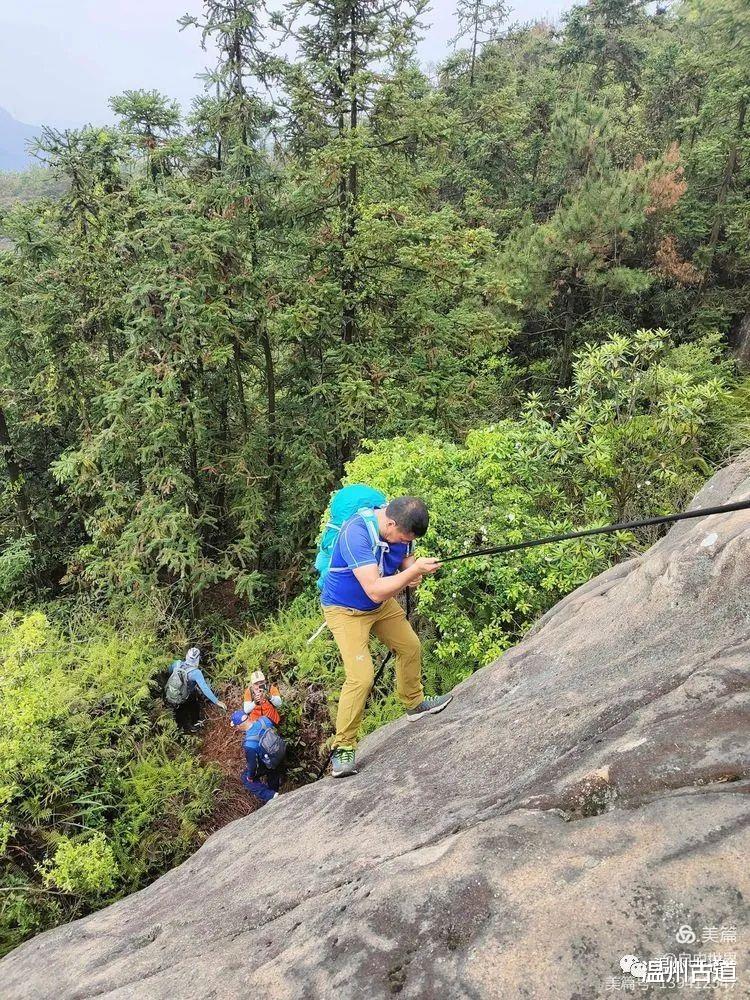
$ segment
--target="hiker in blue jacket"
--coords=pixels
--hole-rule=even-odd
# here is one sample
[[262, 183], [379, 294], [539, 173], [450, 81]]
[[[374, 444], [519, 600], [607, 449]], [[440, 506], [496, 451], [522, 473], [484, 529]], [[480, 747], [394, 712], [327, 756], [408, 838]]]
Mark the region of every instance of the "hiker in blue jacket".
[[175, 720], [184, 732], [195, 733], [204, 723], [200, 719], [200, 708], [197, 695], [198, 690], [209, 701], [219, 707], [222, 711], [226, 711], [226, 705], [215, 695], [200, 668], [200, 650], [196, 647], [191, 647], [187, 652], [184, 660], [174, 660], [169, 667], [169, 676], [165, 689], [165, 697], [167, 702], [174, 711]]
[[[269, 768], [262, 762], [259, 741], [264, 731], [275, 727], [272, 719], [265, 715], [254, 718], [243, 710], [238, 710], [232, 713], [230, 722], [231, 726], [244, 734], [243, 745], [246, 761], [246, 768], [241, 777], [244, 786], [264, 804], [279, 795], [280, 777], [278, 768]], [[258, 779], [265, 776], [265, 784]]]

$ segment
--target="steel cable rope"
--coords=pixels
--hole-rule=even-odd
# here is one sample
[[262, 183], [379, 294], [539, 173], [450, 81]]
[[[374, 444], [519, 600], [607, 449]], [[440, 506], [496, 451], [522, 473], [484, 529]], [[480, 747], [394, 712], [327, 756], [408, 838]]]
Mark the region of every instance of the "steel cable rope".
[[[442, 564], [475, 557], [496, 555], [518, 550], [550, 544], [593, 535], [614, 533], [643, 527], [737, 511], [750, 509], [750, 499], [733, 503], [633, 521], [616, 523], [596, 528], [591, 528], [481, 549], [474, 550], [464, 553], [438, 557]], [[374, 690], [385, 667], [393, 654], [390, 650], [382, 660], [373, 682]], [[411, 593], [407, 586], [406, 590], [407, 620], [411, 613]]]
[[637, 528], [750, 509], [750, 499], [728, 504], [691, 510], [674, 514], [612, 524], [596, 528], [592, 528], [558, 534], [509, 544], [474, 550], [464, 553], [437, 557], [442, 564], [480, 556], [488, 556], [600, 534], [606, 534], [632, 530]]

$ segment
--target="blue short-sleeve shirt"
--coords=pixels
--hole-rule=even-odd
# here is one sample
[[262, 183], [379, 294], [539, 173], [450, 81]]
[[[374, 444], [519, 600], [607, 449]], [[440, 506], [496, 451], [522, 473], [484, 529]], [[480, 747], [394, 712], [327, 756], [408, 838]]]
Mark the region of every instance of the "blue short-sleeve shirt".
[[[352, 570], [368, 565], [377, 565], [378, 559], [374, 553], [372, 541], [367, 524], [362, 516], [358, 514], [351, 518], [343, 528], [335, 544], [330, 568], [338, 571], [326, 573], [320, 602], [325, 606], [335, 605], [370, 612], [380, 607], [382, 602], [373, 602], [367, 595]], [[410, 551], [410, 543], [390, 542], [383, 558], [383, 576], [394, 575]]]

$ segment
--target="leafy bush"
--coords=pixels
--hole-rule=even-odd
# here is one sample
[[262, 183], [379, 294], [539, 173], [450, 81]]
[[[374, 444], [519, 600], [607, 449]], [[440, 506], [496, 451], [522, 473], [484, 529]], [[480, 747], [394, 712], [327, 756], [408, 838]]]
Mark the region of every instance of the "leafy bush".
[[59, 841], [52, 859], [48, 858], [44, 865], [39, 866], [39, 870], [43, 877], [45, 884], [55, 886], [66, 892], [85, 897], [96, 898], [112, 889], [119, 874], [113, 851], [102, 832], [97, 832], [87, 841], [75, 841], [64, 835]]

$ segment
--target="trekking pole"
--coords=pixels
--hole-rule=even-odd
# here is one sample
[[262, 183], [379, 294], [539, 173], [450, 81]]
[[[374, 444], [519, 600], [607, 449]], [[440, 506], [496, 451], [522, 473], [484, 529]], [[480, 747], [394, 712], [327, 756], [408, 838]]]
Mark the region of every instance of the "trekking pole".
[[331, 749], [326, 756], [322, 764], [315, 773], [314, 780], [316, 781], [321, 779], [331, 760], [335, 751], [334, 749]]
[[442, 564], [474, 557], [495, 555], [528, 548], [540, 546], [592, 535], [613, 533], [648, 526], [750, 509], [750, 499], [707, 508], [701, 508], [673, 514], [626, 522], [617, 523], [597, 528], [592, 528], [513, 543], [438, 558]]
[[319, 637], [322, 633], [328, 626], [327, 622], [325, 620], [320, 626], [307, 640], [307, 644], [310, 645], [315, 639]]
[[374, 691], [383, 673], [386, 666], [394, 653], [390, 649], [383, 657], [374, 678], [371, 691]]

